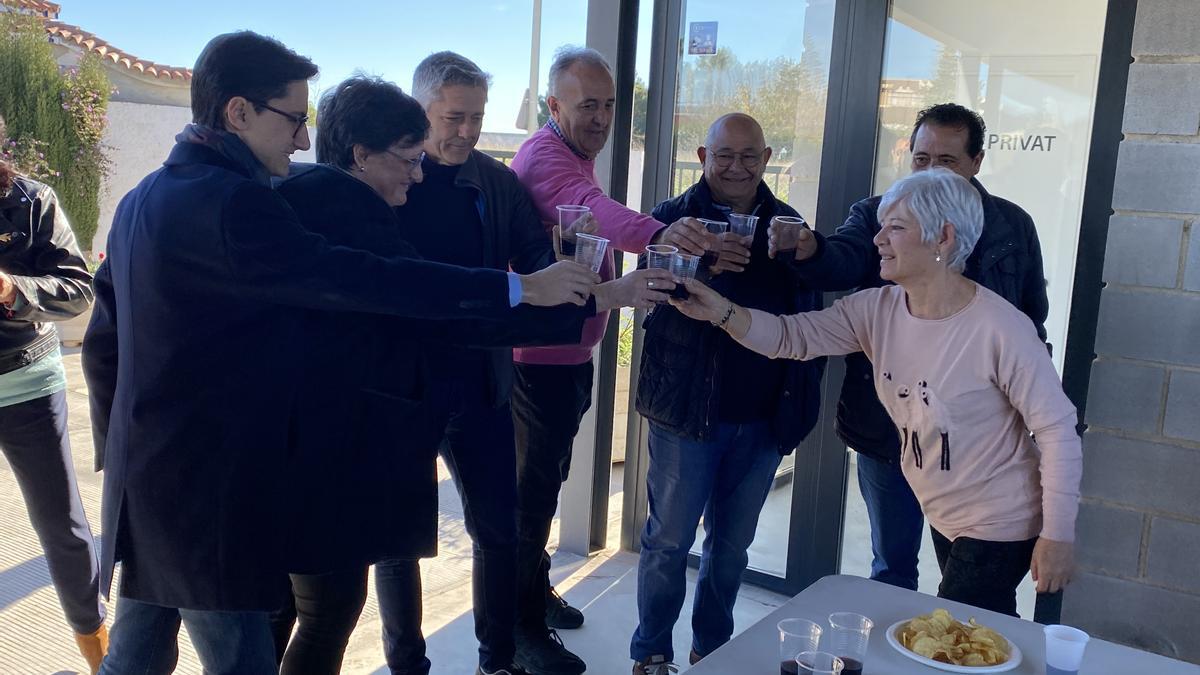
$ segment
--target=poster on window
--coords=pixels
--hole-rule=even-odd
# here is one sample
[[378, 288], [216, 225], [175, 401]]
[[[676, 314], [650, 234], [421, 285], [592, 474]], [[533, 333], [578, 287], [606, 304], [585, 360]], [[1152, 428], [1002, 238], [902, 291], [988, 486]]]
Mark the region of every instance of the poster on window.
[[690, 22], [689, 27], [688, 53], [692, 55], [711, 55], [717, 53], [717, 22]]

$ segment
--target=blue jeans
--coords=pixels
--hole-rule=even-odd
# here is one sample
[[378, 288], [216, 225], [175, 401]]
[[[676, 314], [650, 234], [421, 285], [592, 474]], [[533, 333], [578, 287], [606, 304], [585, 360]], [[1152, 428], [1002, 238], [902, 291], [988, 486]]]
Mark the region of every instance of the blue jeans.
[[638, 579], [639, 624], [631, 640], [630, 656], [639, 662], [657, 654], [673, 660], [672, 631], [685, 599], [687, 558], [702, 514], [704, 519], [705, 535], [692, 615], [693, 649], [703, 657], [730, 639], [734, 627], [732, 611], [748, 560], [747, 551], [755, 535], [759, 516], [781, 459], [767, 423], [715, 425], [710, 441], [684, 439], [651, 422], [649, 437], [649, 466], [647, 476], [649, 515], [641, 537]]
[[181, 621], [186, 627], [207, 675], [274, 675], [278, 673], [268, 612], [201, 611], [163, 607], [121, 597], [118, 602], [108, 653], [100, 669], [100, 675], [167, 675], [174, 671], [178, 655], [176, 640]]
[[889, 462], [858, 452], [857, 459], [860, 492], [865, 502], [870, 524], [873, 557], [871, 579], [915, 591], [918, 587], [918, 560], [923, 531], [924, 521], [920, 505], [903, 474], [899, 462]]

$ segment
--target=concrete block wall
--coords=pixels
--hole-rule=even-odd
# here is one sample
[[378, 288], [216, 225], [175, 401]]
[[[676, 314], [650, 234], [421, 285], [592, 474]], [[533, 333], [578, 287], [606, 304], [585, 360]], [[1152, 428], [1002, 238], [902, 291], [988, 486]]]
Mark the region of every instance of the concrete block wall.
[[1063, 620], [1103, 638], [1200, 664], [1200, 158], [1200, 0], [1139, 0], [1123, 127], [1104, 270], [1104, 280], [1084, 439], [1085, 465], [1076, 545], [1082, 573], [1066, 594]]

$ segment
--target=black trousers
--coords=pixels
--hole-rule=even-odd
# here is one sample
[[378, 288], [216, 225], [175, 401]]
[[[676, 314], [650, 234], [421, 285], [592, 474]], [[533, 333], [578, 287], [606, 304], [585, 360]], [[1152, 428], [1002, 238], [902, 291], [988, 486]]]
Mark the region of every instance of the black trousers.
[[105, 613], [99, 592], [99, 562], [93, 537], [84, 510], [76, 480], [67, 426], [66, 392], [60, 391], [50, 395], [0, 408], [0, 450], [10, 465], [23, 496], [32, 526], [43, 548], [52, 581], [69, 624], [76, 633], [91, 634], [103, 625]]
[[1037, 538], [1012, 542], [1000, 542], [961, 537], [951, 541], [931, 526], [931, 533], [942, 577], [938, 592], [940, 597], [1017, 617], [1016, 589], [1030, 569], [1032, 554]]
[[515, 364], [514, 385], [511, 401], [516, 447], [517, 481], [517, 555], [518, 621], [520, 625], [544, 629], [546, 601], [550, 588], [549, 578], [550, 560], [546, 548], [561, 486], [568, 476], [573, 442], [583, 416], [591, 404], [593, 364], [589, 362], [581, 365], [543, 365]]
[[[290, 602], [271, 616], [271, 623], [281, 675], [336, 675], [340, 670], [348, 640], [356, 625], [366, 600], [368, 569], [363, 567], [318, 575], [291, 575], [293, 594]], [[291, 631], [298, 620], [298, 625], [294, 638]]]

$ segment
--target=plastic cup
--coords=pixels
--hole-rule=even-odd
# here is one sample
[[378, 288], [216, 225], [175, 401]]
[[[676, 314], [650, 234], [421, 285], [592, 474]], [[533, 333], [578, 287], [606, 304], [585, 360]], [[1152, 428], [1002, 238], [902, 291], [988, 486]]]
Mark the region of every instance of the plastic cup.
[[576, 242], [575, 235], [569, 232], [570, 226], [583, 217], [591, 213], [590, 207], [578, 205], [557, 205], [556, 209], [558, 213], [558, 220], [560, 247], [559, 254], [565, 256], [574, 256]]
[[647, 267], [650, 269], [660, 269], [671, 270], [671, 259], [674, 253], [678, 253], [678, 248], [670, 245], [655, 244], [646, 246], [647, 260]]
[[1087, 644], [1090, 638], [1086, 632], [1066, 625], [1049, 625], [1044, 627], [1046, 642], [1046, 675], [1077, 675], [1080, 669]]
[[730, 231], [741, 237], [753, 237], [755, 233], [759, 217], [751, 215], [733, 213], [728, 216]]
[[776, 216], [772, 218], [772, 224], [791, 224], [800, 226], [806, 228], [811, 229], [807, 223], [802, 217], [784, 216]]
[[796, 658], [802, 653], [813, 652], [817, 650], [822, 632], [821, 626], [811, 621], [796, 618], [782, 620], [777, 625], [780, 637], [780, 660], [781, 674], [796, 674]]
[[843, 675], [862, 675], [870, 633], [874, 625], [872, 619], [859, 614], [848, 612], [836, 612], [827, 617], [831, 628], [824, 636], [822, 649], [839, 657], [843, 662]]
[[690, 296], [682, 281], [688, 279], [695, 279], [701, 257], [677, 252], [671, 256], [670, 270], [677, 285], [670, 296], [679, 299], [685, 299]]
[[599, 272], [603, 262], [609, 241], [604, 238], [588, 234], [578, 233], [574, 257], [575, 262], [590, 268], [594, 272]]
[[[796, 656], [794, 674], [799, 675], [839, 675], [845, 672], [843, 660], [830, 653], [822, 651], [805, 651]], [[785, 670], [781, 675], [788, 675]]]
[[700, 218], [698, 220], [703, 224], [710, 235], [713, 242], [711, 245], [716, 248], [707, 248], [700, 261], [700, 265], [705, 268], [710, 267], [718, 261], [721, 248], [720, 235], [728, 231], [729, 223], [724, 221], [719, 221]]

